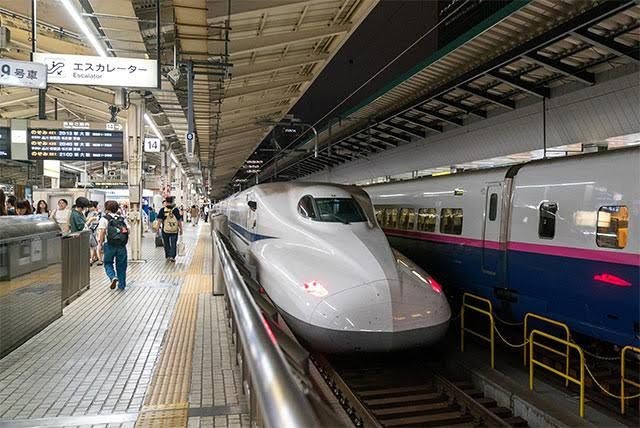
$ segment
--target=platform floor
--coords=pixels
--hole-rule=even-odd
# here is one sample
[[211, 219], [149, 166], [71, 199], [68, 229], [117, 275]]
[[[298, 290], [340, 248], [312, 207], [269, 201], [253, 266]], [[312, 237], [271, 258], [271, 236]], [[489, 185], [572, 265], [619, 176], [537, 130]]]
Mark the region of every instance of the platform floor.
[[198, 227], [185, 226], [186, 256], [178, 258], [175, 265], [164, 260], [163, 248], [154, 248], [153, 234], [145, 234], [143, 241], [143, 263], [129, 263], [127, 290], [110, 290], [102, 267], [91, 267], [91, 288], [63, 310], [65, 315], [0, 361], [0, 427], [124, 427], [143, 426], [236, 427], [249, 426], [247, 407], [233, 353], [234, 348], [226, 322], [223, 298], [211, 295], [211, 241], [209, 225], [201, 223]]

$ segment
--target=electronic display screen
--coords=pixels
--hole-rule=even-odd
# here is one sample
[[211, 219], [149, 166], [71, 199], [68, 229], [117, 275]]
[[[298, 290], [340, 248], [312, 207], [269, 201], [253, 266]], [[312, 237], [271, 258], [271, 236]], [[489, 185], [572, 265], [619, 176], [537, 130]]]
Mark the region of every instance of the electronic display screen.
[[124, 137], [123, 131], [87, 129], [62, 129], [40, 128], [29, 128], [27, 132], [28, 156], [29, 160], [49, 160], [74, 161], [78, 160], [97, 161], [123, 161]]
[[11, 155], [10, 127], [0, 127], [0, 159], [10, 159]]

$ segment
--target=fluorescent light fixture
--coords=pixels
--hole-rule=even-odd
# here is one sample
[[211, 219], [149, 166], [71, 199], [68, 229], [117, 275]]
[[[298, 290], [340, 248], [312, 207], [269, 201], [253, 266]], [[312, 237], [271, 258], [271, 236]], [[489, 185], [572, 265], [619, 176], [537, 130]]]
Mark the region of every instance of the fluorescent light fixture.
[[147, 113], [144, 113], [144, 118], [146, 122], [152, 130], [158, 139], [159, 138], [160, 140], [164, 140], [161, 133], [157, 127], [155, 123]]
[[97, 52], [99, 56], [104, 57], [108, 57], [107, 53], [102, 44], [101, 44], [87, 25], [85, 20], [79, 13], [72, 3], [72, 0], [61, 0], [62, 4], [86, 37]]

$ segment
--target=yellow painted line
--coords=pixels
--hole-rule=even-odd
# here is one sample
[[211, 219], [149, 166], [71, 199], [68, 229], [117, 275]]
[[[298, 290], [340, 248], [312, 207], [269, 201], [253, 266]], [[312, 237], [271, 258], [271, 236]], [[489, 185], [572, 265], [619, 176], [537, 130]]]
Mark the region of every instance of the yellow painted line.
[[192, 359], [197, 313], [198, 296], [202, 293], [211, 293], [212, 287], [211, 274], [203, 274], [204, 264], [211, 261], [205, 260], [206, 246], [211, 244], [207, 228], [204, 227], [196, 246], [190, 265], [186, 273], [181, 274], [184, 279], [170, 326], [165, 337], [162, 353], [146, 395], [144, 404], [137, 422], [136, 427], [154, 427], [158, 426], [177, 427], [187, 427], [187, 422], [189, 390], [191, 382]]

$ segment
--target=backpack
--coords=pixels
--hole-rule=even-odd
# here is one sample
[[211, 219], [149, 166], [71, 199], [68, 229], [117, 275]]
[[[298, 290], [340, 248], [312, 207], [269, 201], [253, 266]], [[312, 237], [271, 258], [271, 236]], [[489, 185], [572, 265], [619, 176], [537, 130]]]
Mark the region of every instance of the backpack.
[[114, 246], [121, 247], [126, 246], [127, 242], [128, 242], [129, 232], [128, 228], [123, 217], [113, 217], [110, 215], [103, 216], [108, 220], [107, 235], [107, 243]]
[[163, 231], [166, 233], [178, 233], [178, 221], [176, 217], [173, 212], [173, 209], [168, 208], [164, 208]]

